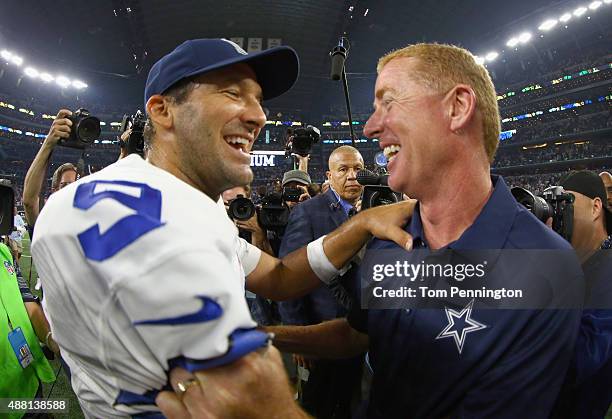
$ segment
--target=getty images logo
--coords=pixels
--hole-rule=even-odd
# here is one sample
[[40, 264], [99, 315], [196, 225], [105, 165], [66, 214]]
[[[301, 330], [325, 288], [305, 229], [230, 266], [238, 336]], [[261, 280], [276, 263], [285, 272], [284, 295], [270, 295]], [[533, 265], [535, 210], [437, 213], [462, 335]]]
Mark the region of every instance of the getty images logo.
[[243, 55], [248, 55], [246, 51], [239, 46], [239, 45], [232, 41], [224, 38], [221, 39], [233, 46], [235, 50], [239, 53]]

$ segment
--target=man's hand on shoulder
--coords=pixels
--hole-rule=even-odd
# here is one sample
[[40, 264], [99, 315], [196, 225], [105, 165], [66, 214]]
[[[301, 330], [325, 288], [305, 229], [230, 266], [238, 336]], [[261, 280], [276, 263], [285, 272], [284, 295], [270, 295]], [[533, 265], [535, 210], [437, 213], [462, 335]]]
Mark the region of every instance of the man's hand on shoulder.
[[416, 200], [407, 200], [393, 204], [380, 206], [368, 209], [359, 213], [353, 219], [364, 224], [365, 228], [374, 236], [382, 240], [386, 240], [393, 241], [407, 250], [412, 249], [412, 238], [404, 229], [409, 220], [412, 216], [417, 202]]

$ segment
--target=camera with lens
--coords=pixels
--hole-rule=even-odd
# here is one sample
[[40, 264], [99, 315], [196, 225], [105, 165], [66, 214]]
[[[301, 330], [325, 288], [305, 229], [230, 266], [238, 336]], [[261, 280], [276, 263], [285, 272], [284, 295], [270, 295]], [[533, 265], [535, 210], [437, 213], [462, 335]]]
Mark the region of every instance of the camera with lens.
[[228, 214], [231, 220], [235, 220], [244, 221], [248, 220], [255, 215], [256, 210], [255, 206], [251, 200], [247, 198], [242, 195], [237, 195], [237, 197], [229, 201]]
[[378, 174], [366, 169], [362, 169], [357, 172], [357, 182], [364, 186], [361, 201], [362, 199], [361, 209], [363, 210], [377, 206], [395, 203], [403, 200], [403, 195], [400, 193], [392, 191], [390, 187], [387, 184], [388, 180], [388, 176], [386, 173]]
[[313, 126], [309, 125], [304, 128], [290, 129], [287, 133], [288, 139], [286, 149], [287, 154], [291, 154], [294, 153], [304, 157], [310, 154], [313, 144], [317, 143], [320, 139], [320, 130]]
[[270, 192], [262, 198], [261, 208], [258, 215], [258, 220], [261, 227], [266, 230], [279, 232], [280, 233], [284, 232], [284, 230], [288, 223], [290, 212], [289, 208], [285, 202], [281, 193], [275, 192]]
[[0, 182], [0, 235], [10, 235], [14, 228], [14, 192], [10, 181], [3, 178]]
[[73, 114], [67, 118], [71, 120], [72, 125], [69, 137], [66, 139], [61, 139], [57, 144], [67, 147], [79, 149], [84, 149], [95, 142], [101, 135], [100, 120], [96, 117], [92, 116], [88, 110], [81, 108], [72, 113]]
[[144, 157], [144, 138], [143, 134], [146, 123], [146, 116], [139, 110], [133, 115], [124, 115], [120, 129], [122, 133], [131, 128], [131, 132], [126, 142], [120, 141], [121, 147], [127, 149], [127, 154], [131, 154], [135, 153], [141, 155], [139, 156]]
[[284, 187], [283, 189], [283, 193], [282, 197], [283, 201], [288, 202], [299, 202], [300, 196], [304, 193], [300, 188], [296, 187]]
[[364, 188], [362, 195], [362, 204], [361, 206], [362, 210], [382, 205], [397, 203], [403, 200], [402, 194], [393, 191], [387, 186], [366, 185]]
[[573, 231], [573, 216], [574, 212], [573, 205], [575, 198], [573, 194], [565, 192], [563, 186], [551, 186], [543, 191], [542, 196], [537, 196], [526, 189], [519, 187], [515, 187], [510, 190], [512, 194], [518, 202], [524, 206], [541, 221], [545, 222], [552, 217], [552, 229], [570, 242]]

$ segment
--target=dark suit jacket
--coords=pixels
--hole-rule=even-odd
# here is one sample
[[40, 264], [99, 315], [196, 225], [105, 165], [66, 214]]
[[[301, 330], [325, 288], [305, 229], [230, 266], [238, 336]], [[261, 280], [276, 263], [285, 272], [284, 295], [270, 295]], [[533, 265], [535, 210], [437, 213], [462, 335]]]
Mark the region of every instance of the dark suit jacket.
[[[279, 258], [283, 256], [334, 230], [349, 218], [338, 202], [331, 189], [326, 192], [299, 204], [292, 210], [279, 253]], [[349, 302], [348, 293], [341, 284], [352, 284], [354, 274], [352, 269], [329, 286], [323, 284], [309, 294], [299, 299], [283, 302], [279, 304], [281, 318], [285, 324], [303, 325], [316, 324], [326, 320], [346, 316]]]

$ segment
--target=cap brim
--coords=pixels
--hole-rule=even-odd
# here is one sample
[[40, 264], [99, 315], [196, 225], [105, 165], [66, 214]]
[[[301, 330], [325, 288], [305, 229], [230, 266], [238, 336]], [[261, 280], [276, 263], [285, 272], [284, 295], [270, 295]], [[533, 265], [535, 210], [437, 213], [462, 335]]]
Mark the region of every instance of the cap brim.
[[308, 185], [310, 184], [303, 179], [298, 179], [292, 178], [290, 179], [285, 180], [287, 181], [282, 182], [282, 186], [284, 186], [288, 183], [293, 182], [295, 182], [299, 183], [303, 185]]
[[247, 63], [253, 68], [263, 93], [263, 99], [268, 100], [279, 96], [291, 89], [297, 80], [299, 75], [299, 60], [296, 52], [293, 48], [286, 46], [280, 46], [252, 54], [238, 56], [231, 59], [218, 62], [214, 65], [201, 68], [182, 77], [183, 78], [190, 77], [219, 69], [240, 63]]

